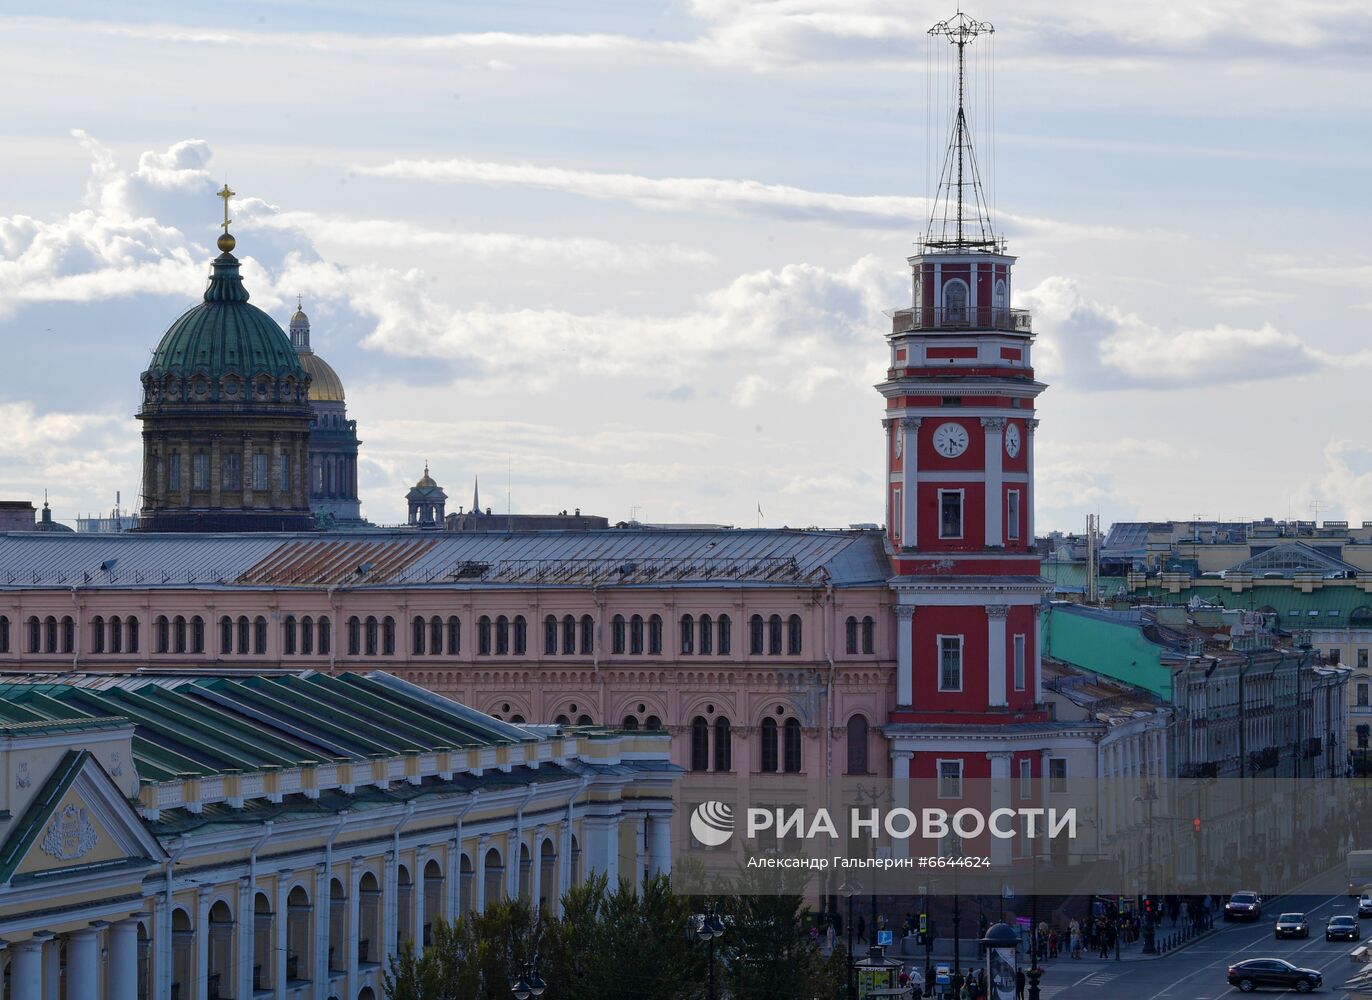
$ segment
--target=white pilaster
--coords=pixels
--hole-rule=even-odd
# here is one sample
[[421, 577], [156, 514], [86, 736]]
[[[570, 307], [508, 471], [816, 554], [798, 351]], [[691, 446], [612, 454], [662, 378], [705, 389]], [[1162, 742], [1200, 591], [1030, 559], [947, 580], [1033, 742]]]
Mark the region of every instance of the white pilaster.
[[906, 417], [900, 419], [900, 426], [903, 437], [902, 452], [902, 505], [901, 520], [902, 530], [900, 543], [903, 548], [915, 548], [918, 544], [918, 445], [922, 418]]
[[255, 895], [250, 877], [241, 877], [238, 883], [235, 932], [237, 936], [237, 957], [235, 981], [235, 995], [241, 1000], [253, 1000], [253, 969], [259, 960], [255, 955]]
[[43, 994], [43, 945], [52, 935], [41, 935], [10, 946], [11, 958], [11, 977], [10, 986], [12, 996], [40, 998]]
[[519, 898], [520, 881], [522, 862], [520, 852], [521, 840], [521, 831], [517, 828], [507, 833], [506, 887], [506, 897], [512, 900]]
[[[991, 809], [1007, 809], [1011, 807], [1011, 773], [1012, 753], [1007, 750], [986, 753], [990, 761], [991, 781]], [[992, 836], [990, 840], [990, 857], [992, 866], [1001, 866], [1010, 864], [1012, 841]]]
[[68, 934], [66, 940], [67, 996], [75, 1000], [95, 1000], [99, 997], [98, 986], [99, 961], [98, 930], [92, 926]]
[[412, 899], [413, 909], [413, 917], [411, 921], [413, 939], [411, 943], [416, 954], [422, 953], [424, 942], [424, 929], [427, 893], [425, 871], [427, 860], [427, 849], [421, 845], [415, 852]]
[[1039, 424], [1039, 419], [1030, 419], [1026, 421], [1026, 431], [1024, 445], [1026, 451], [1027, 493], [1021, 502], [1024, 506], [1027, 527], [1025, 541], [1032, 549], [1035, 539], [1035, 516], [1036, 492], [1034, 475], [1035, 431]]
[[476, 913], [484, 913], [486, 905], [486, 856], [488, 848], [489, 836], [484, 834], [478, 838], [477, 853], [474, 866], [473, 907]]
[[288, 887], [292, 871], [287, 869], [277, 873], [272, 931], [273, 953], [270, 958], [271, 968], [271, 984], [275, 1000], [285, 1000], [286, 960], [288, 945], [289, 916]]
[[313, 911], [314, 948], [311, 954], [313, 969], [312, 978], [320, 994], [327, 996], [330, 973], [328, 952], [331, 936], [332, 903], [331, 898], [331, 871], [321, 863], [315, 869], [315, 888], [312, 901]]
[[208, 991], [209, 943], [210, 934], [209, 925], [209, 909], [210, 905], [209, 890], [202, 887], [197, 894], [197, 910], [194, 928], [194, 939], [196, 952], [195, 979], [195, 997], [199, 1000], [207, 1000]]
[[911, 605], [896, 605], [893, 609], [895, 614], [897, 635], [897, 704], [901, 707], [909, 707], [913, 705], [913, 622], [915, 607]]
[[988, 706], [995, 707], [1007, 705], [1007, 623], [1008, 605], [988, 605], [986, 609], [988, 624], [987, 640], [988, 644]]
[[1003, 437], [1006, 422], [1004, 418], [992, 418], [982, 417], [981, 424], [984, 429], [986, 478], [985, 489], [985, 542], [987, 546], [1003, 546], [1003, 508], [1004, 502], [1003, 465], [1004, 448]]
[[[389, 968], [397, 949], [398, 920], [399, 916], [398, 863], [397, 852], [393, 850], [387, 853], [385, 861], [383, 891], [381, 907], [382, 913], [382, 948], [376, 950], [377, 954], [386, 956], [380, 959], [384, 968]], [[414, 881], [412, 873], [412, 895]]]
[[58, 1000], [60, 973], [60, 956], [59, 952], [60, 940], [53, 938], [44, 942], [42, 953], [43, 983], [41, 996], [43, 1000]]
[[[892, 775], [893, 809], [908, 809], [910, 805], [910, 770], [913, 751], [896, 749], [891, 751]], [[908, 858], [910, 854], [910, 837], [892, 839], [892, 854], [895, 859]]]
[[671, 873], [672, 868], [671, 847], [671, 814], [658, 812], [650, 815], [650, 873], [654, 875]]
[[636, 893], [641, 891], [647, 863], [646, 852], [646, 828], [647, 816], [639, 814], [631, 819], [635, 840], [635, 868], [633, 874], [633, 888]]
[[535, 828], [531, 856], [532, 862], [530, 884], [531, 890], [530, 899], [534, 914], [537, 915], [540, 899], [542, 894], [543, 842], [546, 835], [546, 826], [540, 825]]
[[[348, 867], [347, 922], [343, 945], [347, 950], [346, 974], [347, 996], [356, 996], [358, 989], [360, 921], [360, 883], [363, 876], [362, 866], [353, 860]], [[370, 944], [369, 956], [376, 951], [377, 941]]]
[[[138, 955], [137, 920], [132, 918], [111, 924], [107, 930], [108, 963], [107, 970], [107, 1000], [136, 1000], [138, 988]], [[83, 995], [68, 991], [69, 1000], [81, 1000]], [[98, 993], [87, 994], [91, 1000], [97, 997]]]
[[451, 924], [457, 919], [461, 895], [461, 857], [460, 842], [455, 837], [446, 844], [446, 889], [442, 913], [445, 921]]

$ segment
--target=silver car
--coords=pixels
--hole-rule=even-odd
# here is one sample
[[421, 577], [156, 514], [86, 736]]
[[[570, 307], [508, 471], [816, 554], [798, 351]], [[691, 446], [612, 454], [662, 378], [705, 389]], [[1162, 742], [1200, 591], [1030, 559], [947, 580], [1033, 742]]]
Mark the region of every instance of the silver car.
[[1277, 919], [1274, 930], [1275, 938], [1279, 939], [1288, 937], [1297, 938], [1309, 938], [1309, 926], [1304, 914], [1298, 913], [1283, 913]]

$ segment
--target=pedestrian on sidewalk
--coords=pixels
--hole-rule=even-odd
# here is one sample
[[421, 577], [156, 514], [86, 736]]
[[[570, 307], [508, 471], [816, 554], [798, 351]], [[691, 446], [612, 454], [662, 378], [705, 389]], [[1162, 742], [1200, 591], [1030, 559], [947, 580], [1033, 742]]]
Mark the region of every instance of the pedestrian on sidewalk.
[[1017, 969], [1016, 974], [1016, 1000], [1025, 1000], [1026, 976], [1023, 969]]

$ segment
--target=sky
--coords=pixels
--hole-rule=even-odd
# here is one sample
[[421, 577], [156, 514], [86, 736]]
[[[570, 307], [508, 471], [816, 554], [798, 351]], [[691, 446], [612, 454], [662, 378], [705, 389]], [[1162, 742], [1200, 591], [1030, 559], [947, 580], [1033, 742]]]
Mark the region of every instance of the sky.
[[[136, 505], [140, 463], [139, 376], [166, 327], [200, 299], [220, 218], [219, 185], [230, 183], [234, 234], [251, 299], [284, 326], [299, 294], [312, 321], [312, 345], [340, 373], [363, 442], [359, 473], [364, 514], [378, 524], [404, 521], [404, 493], [428, 465], [457, 508], [480, 476], [483, 506], [528, 513], [577, 508], [618, 520], [837, 527], [882, 520], [884, 312], [909, 305], [908, 255], [927, 222], [930, 164], [946, 142], [947, 51], [925, 32], [957, 6], [901, 0], [604, 0], [598, 3], [499, 2], [29, 3], [18, 0], [0, 18], [4, 183], [0, 188], [0, 497], [50, 499], [58, 520]], [[1343, 2], [1086, 3], [1078, 0], [991, 0], [968, 11], [997, 29], [975, 45], [971, 113], [996, 225], [1017, 257], [1013, 305], [1033, 310], [1039, 397], [1036, 528], [1081, 531], [1089, 512], [1113, 520], [1285, 516], [1372, 520], [1372, 442], [1364, 432], [1371, 361], [1372, 253], [1367, 247], [1371, 9]]]

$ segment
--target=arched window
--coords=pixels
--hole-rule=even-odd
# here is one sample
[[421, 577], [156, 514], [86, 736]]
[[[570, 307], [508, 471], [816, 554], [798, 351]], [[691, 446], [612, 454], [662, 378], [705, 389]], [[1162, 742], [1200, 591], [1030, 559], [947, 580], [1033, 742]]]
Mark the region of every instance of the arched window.
[[649, 635], [648, 650], [651, 655], [661, 655], [663, 645], [663, 620], [658, 614], [652, 614], [649, 619]]
[[482, 615], [478, 621], [478, 655], [490, 655], [492, 650], [492, 624], [489, 616]]
[[720, 716], [714, 722], [714, 770], [718, 772], [728, 772], [732, 770], [731, 727], [727, 718]]
[[773, 614], [768, 621], [768, 652], [772, 655], [780, 655], [782, 651], [782, 620], [780, 616]]
[[641, 655], [644, 650], [644, 619], [636, 614], [631, 617], [629, 624], [629, 650], [632, 655]]
[[379, 621], [373, 616], [368, 616], [365, 622], [365, 656], [377, 656], [379, 645]]
[[874, 653], [874, 634], [875, 624], [874, 619], [870, 616], [865, 616], [862, 621], [862, 651], [865, 655]]
[[660, 718], [655, 715], [649, 715], [645, 721], [644, 726], [645, 730], [657, 732], [661, 730], [662, 726]]
[[309, 615], [302, 617], [300, 622], [299, 643], [299, 650], [302, 655], [312, 655], [314, 650], [315, 631], [315, 624], [313, 618]]
[[943, 284], [944, 324], [965, 324], [968, 320], [968, 285], [960, 279], [949, 279]]
[[267, 622], [264, 616], [257, 616], [254, 621], [254, 653], [257, 655], [265, 655], [267, 651]]
[[368, 871], [362, 877], [359, 884], [358, 901], [357, 947], [359, 963], [378, 963], [384, 960], [381, 936], [381, 889], [376, 876]]
[[538, 862], [540, 869], [540, 898], [534, 901], [534, 913], [547, 908], [550, 899], [558, 899], [558, 893], [556, 877], [556, 866], [557, 854], [552, 838], [543, 838], [538, 848], [539, 854]]
[[787, 639], [787, 655], [800, 655], [802, 651], [802, 620], [799, 615], [793, 614], [788, 618]]
[[760, 727], [761, 739], [760, 771], [764, 773], [776, 773], [778, 769], [778, 728], [776, 722], [773, 718], [768, 717], [763, 720]]
[[297, 651], [297, 621], [293, 615], [288, 615], [282, 621], [283, 655], [294, 655]]
[[556, 617], [552, 615], [546, 615], [544, 621], [544, 638], [543, 649], [544, 655], [555, 655], [557, 651], [558, 625]]
[[623, 615], [617, 613], [612, 620], [612, 654], [624, 654], [626, 650], [626, 621]]
[[858, 619], [854, 616], [850, 616], [846, 618], [845, 627], [845, 651], [847, 654], [854, 655], [858, 653], [859, 645], [859, 626]]
[[694, 618], [690, 615], [683, 615], [680, 621], [680, 642], [679, 651], [680, 655], [691, 655], [694, 651]]
[[700, 617], [699, 638], [699, 655], [711, 655], [713, 651], [713, 623], [711, 618], [707, 613]]
[[496, 848], [492, 847], [487, 851], [485, 863], [485, 903], [487, 907], [499, 902], [504, 898], [504, 869], [499, 852]]
[[444, 627], [443, 619], [437, 616], [432, 616], [429, 625], [429, 655], [441, 655], [443, 651]]
[[[75, 624], [74, 619], [70, 616], [65, 616], [62, 621], [62, 651], [65, 653], [70, 653], [74, 651], [75, 645]], [[136, 644], [129, 652], [137, 652]], [[132, 619], [129, 621], [137, 621]]]
[[317, 627], [318, 651], [320, 655], [329, 655], [331, 647], [331, 624], [330, 619], [326, 616], [321, 616]]
[[460, 653], [461, 649], [461, 625], [460, 618], [456, 616], [449, 616], [447, 624], [448, 629], [447, 644], [449, 655], [456, 655]]
[[504, 655], [509, 653], [509, 622], [505, 615], [497, 616], [496, 622], [495, 637], [495, 653], [498, 655]]
[[463, 853], [460, 857], [459, 866], [459, 916], [465, 917], [474, 909], [474, 885], [475, 873], [473, 865], [467, 854]]
[[347, 620], [348, 652], [351, 655], [360, 655], [362, 646], [361, 639], [361, 622], [357, 616], [352, 616]]
[[527, 622], [524, 616], [516, 615], [513, 621], [513, 655], [521, 656], [526, 654], [527, 646]]
[[784, 755], [783, 768], [786, 773], [800, 773], [802, 769], [802, 728], [798, 719], [793, 717], [786, 720], [783, 728], [784, 736]]
[[382, 628], [383, 650], [383, 655], [390, 656], [394, 656], [396, 649], [396, 624], [394, 618], [387, 616], [383, 619]]
[[624, 717], [621, 728], [626, 731], [636, 731], [640, 728], [637, 716], [629, 715]]
[[[41, 622], [36, 616], [32, 616], [26, 622], [28, 635], [27, 650], [30, 653], [41, 653]], [[93, 633], [94, 631], [94, 621], [93, 624]]]
[[[431, 859], [426, 862], [423, 872], [424, 897], [420, 946], [429, 946], [432, 942], [432, 931], [443, 912], [444, 891], [445, 879], [439, 862], [435, 859]], [[546, 881], [544, 885], [552, 884]]]
[[731, 654], [731, 618], [727, 615], [720, 615], [717, 621], [717, 630], [718, 636], [717, 653], [722, 656]]
[[564, 616], [562, 623], [562, 651], [563, 655], [573, 655], [576, 650], [576, 620], [571, 614]]
[[[95, 616], [91, 621], [91, 653], [105, 653], [106, 645], [105, 640], [106, 636], [105, 621], [102, 616]], [[39, 636], [38, 619], [32, 619], [31, 652], [39, 652]]]
[[173, 650], [179, 654], [184, 654], [187, 650], [187, 635], [186, 620], [183, 616], [177, 615], [173, 622]]
[[[258, 892], [255, 897], [253, 919], [253, 940], [254, 956], [271, 956], [275, 945], [273, 929], [273, 914], [270, 901], [266, 894]], [[273, 971], [275, 962], [265, 961], [254, 965], [253, 991], [270, 990], [273, 985]]]
[[170, 652], [170, 636], [169, 621], [166, 616], [158, 615], [154, 622], [154, 653], [163, 654]]
[[109, 621], [109, 648], [111, 653], [121, 653], [123, 650], [123, 620], [118, 616], [113, 616]]
[[44, 619], [45, 652], [50, 653], [54, 653], [58, 652], [58, 626], [57, 619], [53, 616], [49, 616]]
[[307, 890], [302, 886], [296, 886], [290, 892], [287, 899], [287, 947], [285, 977], [288, 982], [313, 979], [311, 957], [314, 952], [310, 941], [312, 934], [311, 907]]
[[847, 774], [868, 774], [868, 737], [869, 729], [866, 717], [856, 714], [849, 719], [847, 726], [847, 753], [848, 761]]
[[228, 905], [220, 899], [209, 910], [209, 932], [206, 976], [209, 986], [209, 995], [233, 996], [237, 993], [234, 982], [234, 922]]
[[581, 616], [580, 623], [580, 651], [582, 655], [590, 655], [594, 653], [594, 621], [589, 614]]
[[570, 726], [570, 718], [564, 714], [560, 714], [555, 717], [555, 724], [561, 726]]
[[1001, 278], [996, 280], [993, 289], [993, 305], [997, 313], [998, 318], [1003, 316], [1005, 311], [1008, 307], [1008, 287], [1005, 279]]
[[412, 620], [412, 653], [416, 655], [423, 655], [425, 647], [426, 627], [425, 620], [419, 616], [415, 616]]
[[10, 627], [10, 621], [7, 616], [0, 616], [0, 653], [9, 653], [11, 644]]
[[240, 616], [237, 621], [237, 652], [241, 655], [247, 655], [250, 650], [251, 626], [250, 620], [245, 616]]
[[330, 973], [347, 971], [349, 962], [349, 950], [345, 936], [348, 920], [348, 904], [341, 881], [333, 878], [330, 885], [329, 916], [328, 924], [329, 928], [328, 966]]
[[749, 627], [749, 649], [751, 655], [761, 655], [764, 651], [764, 619], [756, 614], [750, 617]]
[[408, 949], [413, 946], [414, 940], [413, 915], [414, 886], [409, 867], [400, 863], [397, 867], [397, 890], [395, 903], [397, 947], [401, 949]]
[[709, 771], [709, 741], [710, 731], [709, 724], [703, 716], [696, 716], [692, 721], [691, 758], [691, 770], [698, 772]]
[[220, 623], [220, 651], [221, 655], [228, 655], [233, 653], [233, 640], [234, 634], [233, 621], [227, 616], [222, 616]]
[[529, 901], [531, 894], [532, 872], [532, 857], [527, 844], [521, 844], [520, 848], [519, 867], [517, 882], [519, 900]]
[[[138, 618], [130, 616], [126, 621], [127, 634], [127, 650], [130, 654], [139, 652], [140, 644], [140, 624]], [[195, 621], [199, 622], [199, 636], [198, 647], [194, 651], [204, 653], [204, 620], [197, 617]]]
[[582, 714], [578, 716], [576, 724], [578, 726], [590, 726], [594, 724], [590, 716], [586, 714]]

